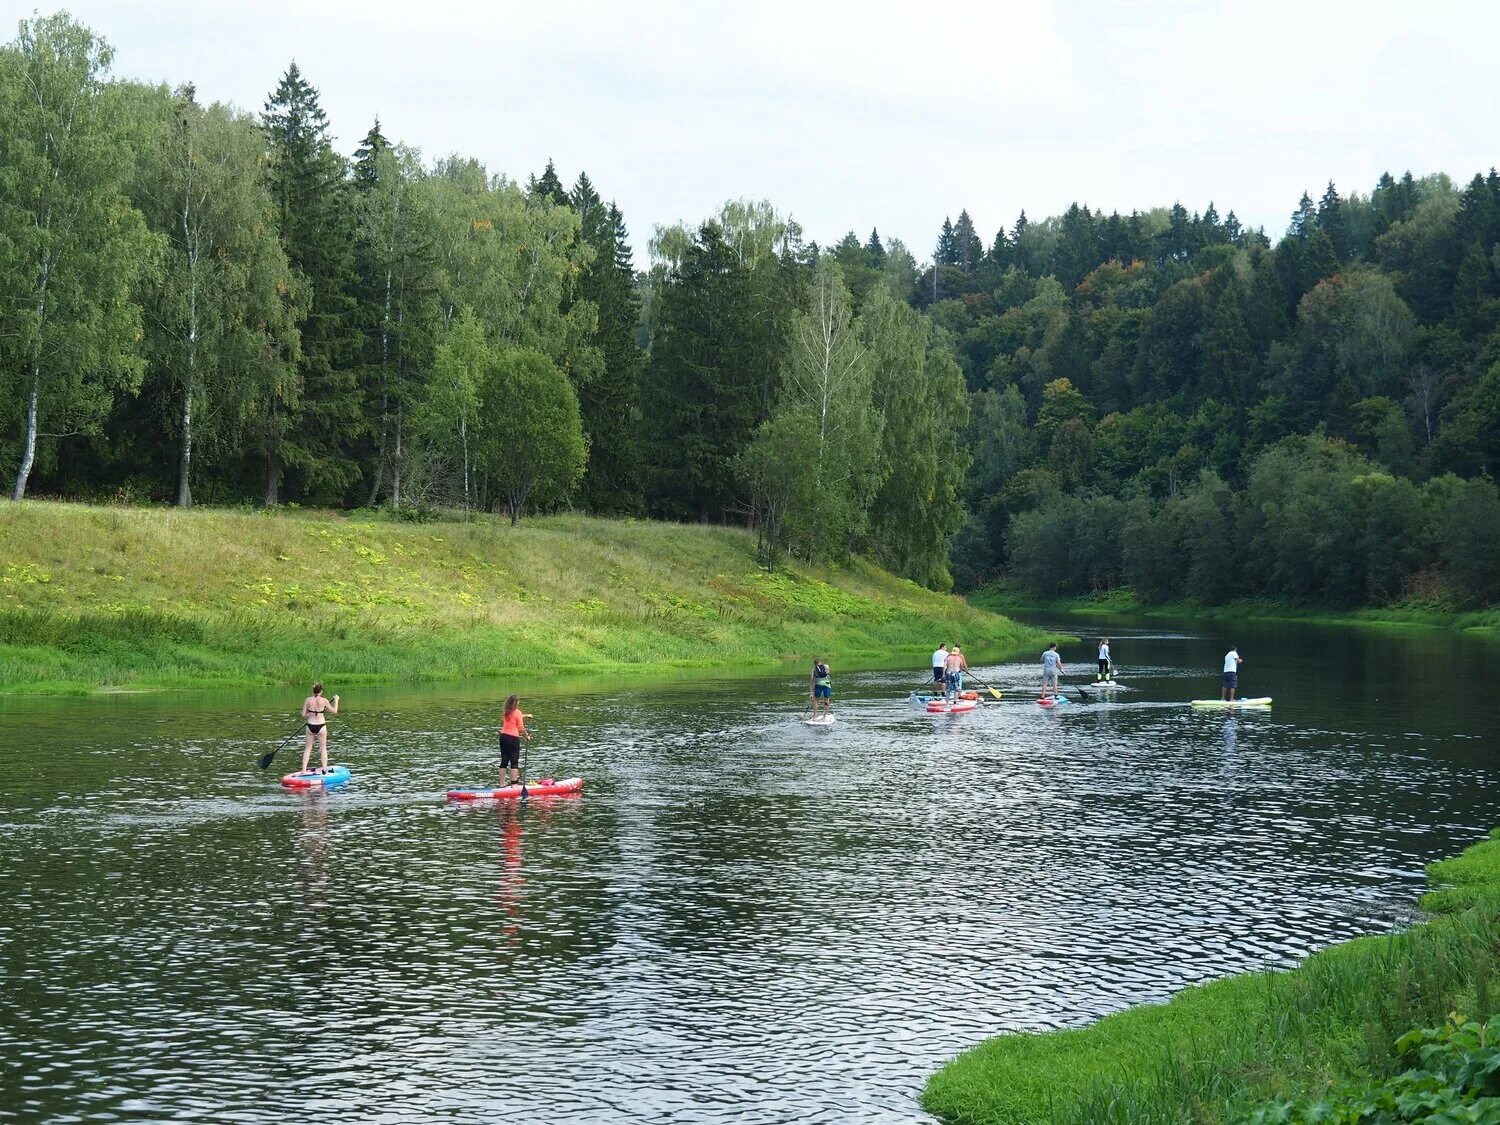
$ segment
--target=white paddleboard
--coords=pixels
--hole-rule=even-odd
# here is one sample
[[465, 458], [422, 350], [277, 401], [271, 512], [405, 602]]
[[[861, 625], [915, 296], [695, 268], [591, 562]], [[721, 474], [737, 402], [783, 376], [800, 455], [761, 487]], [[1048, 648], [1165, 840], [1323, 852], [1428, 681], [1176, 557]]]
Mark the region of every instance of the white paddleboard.
[[828, 727], [834, 725], [836, 720], [832, 715], [805, 719], [802, 720], [803, 725], [822, 727]]
[[1270, 707], [1272, 703], [1272, 697], [1255, 697], [1257, 698], [1239, 699], [1228, 701], [1220, 699], [1198, 700], [1191, 701], [1191, 706], [1202, 708], [1233, 708]]

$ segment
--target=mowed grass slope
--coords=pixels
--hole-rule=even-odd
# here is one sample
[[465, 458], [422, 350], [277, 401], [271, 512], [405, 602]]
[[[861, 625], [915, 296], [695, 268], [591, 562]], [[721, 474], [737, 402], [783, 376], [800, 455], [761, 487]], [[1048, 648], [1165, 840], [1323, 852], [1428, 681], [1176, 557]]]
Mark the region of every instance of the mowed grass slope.
[[930, 1079], [922, 1099], [924, 1107], [951, 1125], [1009, 1125], [1087, 1122], [1155, 1123], [1243, 1121], [1257, 1107], [1305, 1096], [1319, 1097], [1345, 1083], [1380, 1082], [1404, 1068], [1394, 1042], [1411, 1028], [1439, 1026], [1452, 1011], [1484, 1022], [1500, 1009], [1500, 837], [1499, 831], [1456, 858], [1428, 865], [1432, 887], [1421, 904], [1437, 916], [1400, 933], [1356, 939], [1317, 952], [1292, 971], [1236, 976], [1181, 991], [1169, 1003], [1135, 1007], [1078, 1030], [1000, 1035], [960, 1055]]
[[505, 520], [415, 524], [326, 512], [175, 511], [32, 502], [0, 506], [0, 692], [82, 691], [103, 687], [354, 680], [482, 677], [556, 670], [770, 665], [823, 653], [836, 663], [925, 657], [941, 639], [987, 648], [1008, 648], [1041, 635], [952, 597], [931, 593], [857, 559], [845, 568], [762, 570], [754, 563], [753, 538], [741, 530], [570, 516], [531, 519], [512, 529]]

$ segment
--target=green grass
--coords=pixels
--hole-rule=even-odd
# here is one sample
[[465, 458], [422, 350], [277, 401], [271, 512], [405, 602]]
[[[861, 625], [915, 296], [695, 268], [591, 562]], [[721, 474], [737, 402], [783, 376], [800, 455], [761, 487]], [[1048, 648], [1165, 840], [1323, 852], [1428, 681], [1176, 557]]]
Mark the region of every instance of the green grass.
[[765, 667], [824, 654], [836, 666], [925, 657], [940, 639], [1006, 652], [1041, 635], [954, 597], [929, 592], [857, 559], [844, 568], [766, 572], [755, 565], [751, 535], [732, 529], [562, 516], [524, 521], [517, 529], [495, 519], [416, 524], [327, 512], [180, 511], [30, 502], [0, 506], [0, 693], [75, 692], [115, 688], [287, 683], [320, 678], [342, 682], [486, 677], [565, 670], [654, 671], [676, 667]]
[[1491, 983], [1500, 967], [1500, 838], [1491, 838], [1454, 859], [1431, 865], [1428, 876], [1437, 888], [1423, 903], [1438, 916], [1398, 934], [1362, 938], [1318, 952], [1290, 972], [1243, 975], [1184, 990], [1167, 1003], [1130, 1009], [1078, 1031], [1002, 1035], [964, 1053], [931, 1078], [922, 1099], [925, 1108], [952, 1125], [1088, 1122], [1232, 1122], [1266, 1101], [1320, 1095], [1345, 1082], [1384, 1080], [1401, 1067], [1394, 1041], [1413, 1027], [1439, 1025], [1455, 1010], [1483, 1020], [1496, 1013]]
[[1143, 605], [1127, 586], [1082, 596], [1038, 600], [1005, 583], [995, 583], [968, 594], [970, 603], [999, 612], [1040, 611], [1099, 616], [1130, 615], [1159, 618], [1180, 618], [1188, 616], [1218, 620], [1253, 621], [1299, 621], [1312, 624], [1355, 625], [1385, 628], [1433, 628], [1488, 632], [1500, 631], [1500, 608], [1468, 611], [1449, 610], [1422, 603], [1346, 609], [1306, 606], [1263, 598], [1240, 599], [1220, 605], [1207, 605], [1189, 600]]

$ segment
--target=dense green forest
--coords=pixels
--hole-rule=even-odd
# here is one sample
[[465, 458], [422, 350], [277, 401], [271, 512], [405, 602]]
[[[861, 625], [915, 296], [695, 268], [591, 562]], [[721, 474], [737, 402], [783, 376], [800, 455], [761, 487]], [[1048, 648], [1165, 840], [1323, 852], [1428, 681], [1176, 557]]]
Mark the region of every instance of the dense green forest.
[[440, 509], [526, 512], [563, 510], [750, 525], [768, 564], [788, 552], [819, 562], [861, 553], [926, 586], [968, 588], [1001, 576], [1042, 597], [1129, 585], [1143, 598], [1273, 596], [1318, 603], [1418, 601], [1457, 606], [1500, 601], [1500, 190], [1494, 170], [1459, 187], [1445, 176], [1383, 176], [1368, 194], [1303, 196], [1277, 242], [1209, 206], [1106, 215], [1076, 204], [1060, 217], [1017, 221], [985, 246], [966, 211], [943, 226], [929, 263], [876, 232], [820, 247], [772, 204], [733, 200], [700, 224], [656, 229], [638, 266], [621, 211], [580, 171], [569, 187], [551, 164], [521, 183], [458, 153], [433, 160], [371, 125], [351, 159], [338, 153], [317, 91], [293, 64], [255, 115], [178, 90], [112, 78], [109, 44], [63, 14], [26, 21], [0, 57], [0, 447], [11, 494], [149, 502], [383, 507], [417, 520]]

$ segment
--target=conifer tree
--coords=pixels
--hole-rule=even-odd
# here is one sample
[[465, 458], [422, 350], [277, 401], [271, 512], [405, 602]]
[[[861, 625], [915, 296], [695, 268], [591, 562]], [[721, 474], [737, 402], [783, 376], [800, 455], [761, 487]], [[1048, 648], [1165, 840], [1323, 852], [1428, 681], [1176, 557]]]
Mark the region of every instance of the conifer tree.
[[1335, 256], [1339, 262], [1347, 261], [1350, 256], [1350, 243], [1347, 219], [1344, 204], [1332, 180], [1330, 180], [1318, 208], [1317, 222], [1319, 229], [1328, 235]]
[[549, 158], [541, 177], [531, 176], [528, 181], [527, 192], [532, 198], [540, 200], [549, 200], [557, 206], [568, 206], [570, 201], [568, 193], [555, 169], [554, 162]]
[[317, 502], [344, 500], [361, 473], [349, 452], [365, 430], [358, 374], [358, 328], [354, 295], [354, 230], [342, 159], [333, 149], [326, 115], [317, 94], [293, 62], [266, 103], [261, 123], [268, 143], [270, 185], [283, 247], [290, 264], [307, 280], [309, 308], [301, 329], [300, 395], [288, 393], [272, 401], [263, 421], [260, 443], [265, 465], [266, 504], [279, 502], [284, 474], [291, 476], [299, 496]]
[[581, 173], [569, 197], [582, 222], [581, 237], [596, 254], [581, 276], [578, 289], [580, 297], [593, 303], [598, 313], [593, 341], [603, 359], [599, 373], [579, 388], [582, 425], [588, 441], [588, 461], [579, 499], [588, 510], [605, 514], [637, 514], [642, 508], [640, 440], [640, 382], [644, 356], [635, 339], [641, 304], [635, 286], [634, 269], [623, 216], [613, 203], [604, 206], [587, 176]]

